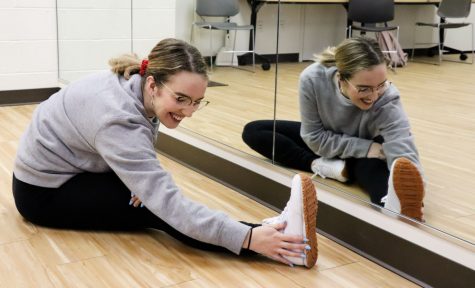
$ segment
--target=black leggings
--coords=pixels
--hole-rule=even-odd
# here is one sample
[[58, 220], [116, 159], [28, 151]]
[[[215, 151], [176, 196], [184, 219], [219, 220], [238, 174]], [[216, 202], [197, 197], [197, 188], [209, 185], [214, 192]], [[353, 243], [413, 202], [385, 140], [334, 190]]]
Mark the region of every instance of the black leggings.
[[[274, 161], [284, 166], [294, 169], [311, 172], [311, 163], [320, 156], [316, 155], [305, 143], [300, 136], [300, 131], [301, 123], [294, 121], [276, 120], [276, 127]], [[382, 160], [373, 158], [345, 158], [349, 181], [357, 183], [362, 189], [368, 193], [372, 202], [381, 206], [381, 198], [387, 194], [389, 174], [386, 162]], [[243, 141], [251, 148], [267, 158], [272, 159], [272, 149], [273, 137], [272, 137], [274, 121], [270, 120], [259, 120], [248, 123], [244, 128], [242, 135]], [[382, 144], [383, 140], [379, 137], [373, 140]]]
[[[106, 173], [82, 173], [75, 176], [58, 188], [46, 188], [32, 185], [18, 180], [13, 174], [13, 193], [17, 209], [24, 218], [33, 223], [42, 226], [64, 229], [120, 231], [138, 230], [148, 228], [161, 230], [188, 245], [195, 248], [211, 251], [230, 251], [225, 248], [196, 240], [178, 231], [156, 216], [145, 207], [141, 208], [136, 208], [129, 204], [131, 197], [131, 192], [114, 172]], [[241, 254], [254, 254], [250, 251], [243, 249]], [[242, 222], [247, 225], [254, 227], [259, 225]]]

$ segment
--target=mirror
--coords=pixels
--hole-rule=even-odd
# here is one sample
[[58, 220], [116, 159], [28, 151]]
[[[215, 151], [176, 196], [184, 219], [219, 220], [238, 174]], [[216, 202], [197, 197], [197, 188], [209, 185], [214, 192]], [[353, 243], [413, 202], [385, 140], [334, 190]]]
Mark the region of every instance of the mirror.
[[[195, 113], [192, 119], [184, 122], [179, 126], [186, 129], [257, 157], [264, 158], [246, 145], [241, 138], [243, 127], [248, 123], [263, 117], [272, 119], [274, 111], [274, 96], [275, 74], [274, 65], [267, 71], [262, 70], [258, 55], [256, 57], [256, 63], [254, 72], [252, 66], [252, 58], [249, 53], [239, 52], [232, 60], [232, 53], [226, 53], [222, 50], [233, 50], [234, 39], [236, 39], [236, 46], [234, 50], [242, 51], [251, 50], [248, 43], [252, 43], [249, 31], [227, 31], [213, 30], [211, 37], [212, 41], [210, 46], [210, 29], [203, 29], [196, 26], [191, 30], [192, 23], [206, 21], [215, 22], [224, 21], [225, 17], [201, 17], [196, 12], [196, 1], [189, 1], [187, 7], [182, 7], [181, 11], [190, 11], [191, 17], [185, 27], [189, 29], [177, 38], [184, 39], [193, 39], [193, 43], [209, 61], [209, 57], [213, 56], [213, 67], [209, 75], [211, 84], [206, 92], [206, 97], [211, 103], [202, 110]], [[256, 34], [265, 34], [265, 41], [256, 41], [255, 51], [262, 54], [275, 54], [276, 32], [276, 6], [265, 12], [266, 20], [258, 24]], [[240, 10], [238, 14], [231, 17], [230, 21], [242, 25], [249, 25], [251, 16], [251, 10], [248, 4], [242, 0], [239, 5]], [[239, 61], [244, 61], [248, 65], [231, 66]], [[186, 19], [185, 14], [177, 18]]]
[[[426, 195], [424, 199], [424, 216], [426, 224], [475, 244], [475, 197], [473, 193], [475, 154], [472, 147], [475, 147], [475, 104], [473, 95], [475, 66], [444, 61], [441, 66], [412, 62], [402, 68], [398, 68], [395, 73], [388, 71], [388, 78], [400, 91], [402, 104], [409, 119], [426, 179]], [[298, 53], [303, 62], [293, 63], [279, 63], [278, 72], [277, 103], [276, 120], [287, 120], [300, 121], [298, 97], [298, 76], [305, 68], [313, 63], [314, 55], [323, 51], [326, 47], [338, 45], [345, 38], [346, 12], [342, 5], [291, 5], [281, 4], [281, 22], [280, 27], [281, 43], [295, 46], [290, 49]], [[400, 26], [400, 42], [403, 48], [411, 48], [415, 21], [427, 22], [438, 21], [434, 5], [396, 5], [395, 19], [393, 23]], [[470, 51], [470, 29], [449, 32], [446, 41], [446, 46], [465, 51]], [[336, 188], [341, 191], [355, 195], [364, 201], [369, 202], [369, 196], [357, 185], [346, 184], [333, 180], [316, 177], [317, 181]], [[300, 37], [297, 42], [285, 31], [293, 28], [291, 23], [301, 23], [299, 30]], [[416, 38], [431, 40], [432, 31], [420, 29]], [[460, 54], [453, 54], [444, 57], [457, 61]], [[468, 22], [475, 22], [473, 8]], [[419, 50], [422, 56], [427, 55], [425, 51]], [[424, 60], [417, 56], [416, 60]]]

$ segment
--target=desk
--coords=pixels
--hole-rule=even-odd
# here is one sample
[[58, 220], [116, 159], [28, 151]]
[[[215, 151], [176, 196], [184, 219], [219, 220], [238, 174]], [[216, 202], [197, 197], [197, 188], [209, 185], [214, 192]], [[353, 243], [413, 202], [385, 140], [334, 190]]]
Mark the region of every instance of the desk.
[[[257, 18], [257, 14], [260, 8], [266, 3], [271, 4], [278, 4], [279, 0], [247, 0], [251, 8], [251, 24], [256, 28]], [[340, 4], [346, 7], [348, 4], [349, 0], [283, 0], [279, 3], [284, 4]], [[404, 5], [435, 5], [439, 4], [442, 0], [395, 0], [394, 3]], [[249, 50], [252, 50], [253, 45], [252, 44], [252, 35], [250, 35], [249, 46]], [[254, 29], [254, 34], [255, 34], [257, 29]], [[475, 0], [472, 0], [472, 3], [475, 3]]]
[[[282, 0], [281, 3], [285, 3], [306, 4], [344, 4], [349, 2], [349, 0]], [[395, 4], [437, 4], [441, 2], [441, 0], [394, 0]], [[279, 2], [279, 0], [255, 0], [253, 1], [251, 0], [247, 2], [257, 2], [270, 3], [270, 4]], [[475, 0], [473, 0], [472, 3], [475, 3]]]

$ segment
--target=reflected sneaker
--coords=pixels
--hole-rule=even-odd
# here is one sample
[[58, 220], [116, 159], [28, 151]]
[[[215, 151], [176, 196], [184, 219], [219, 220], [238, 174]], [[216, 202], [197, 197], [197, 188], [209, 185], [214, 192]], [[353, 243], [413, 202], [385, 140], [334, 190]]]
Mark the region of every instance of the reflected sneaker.
[[423, 179], [416, 165], [406, 158], [398, 158], [392, 163], [391, 168], [388, 185], [388, 193], [382, 200], [384, 203], [384, 207], [390, 210], [421, 221], [423, 216], [422, 211], [424, 192], [424, 186]]
[[323, 178], [329, 178], [337, 180], [341, 182], [345, 182], [349, 179], [344, 175], [345, 165], [345, 161], [341, 159], [333, 159], [325, 158], [321, 157], [313, 161], [311, 165], [311, 169], [314, 173], [313, 177], [317, 175]]
[[317, 260], [318, 254], [316, 231], [317, 203], [317, 199], [315, 187], [310, 177], [302, 174], [298, 174], [293, 177], [290, 197], [282, 213], [278, 216], [272, 218], [264, 219], [263, 224], [276, 224], [286, 222], [288, 223], [282, 233], [287, 234], [301, 235], [309, 240], [307, 243], [311, 249], [304, 252], [306, 258], [298, 257], [284, 257], [295, 265], [301, 265], [310, 268], [314, 266]]

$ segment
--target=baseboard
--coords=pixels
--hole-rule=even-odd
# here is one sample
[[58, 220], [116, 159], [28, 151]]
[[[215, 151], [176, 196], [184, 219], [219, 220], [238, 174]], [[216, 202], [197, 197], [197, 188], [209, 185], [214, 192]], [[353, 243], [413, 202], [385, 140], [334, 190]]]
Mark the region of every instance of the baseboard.
[[[278, 54], [278, 57], [279, 63], [290, 62], [299, 62], [299, 53], [281, 53], [283, 54]], [[256, 64], [261, 64], [265, 62], [268, 63], [276, 63], [277, 59], [277, 55], [275, 54], [258, 54], [260, 55], [255, 58]], [[249, 53], [239, 56], [238, 57], [238, 61], [239, 65], [251, 65], [252, 63], [252, 54], [250, 53]]]
[[[437, 55], [437, 46], [433, 46], [435, 47], [423, 48], [418, 48], [414, 49], [414, 56], [433, 56]], [[444, 47], [444, 55], [457, 54], [470, 54], [474, 52], [470, 50], [464, 50], [466, 51], [459, 50], [449, 47]], [[408, 53], [408, 55], [411, 55], [412, 51], [412, 49], [403, 49], [404, 52]]]
[[47, 99], [61, 88], [57, 87], [52, 87], [50, 88], [27, 89], [21, 90], [14, 90], [0, 91], [0, 106], [11, 105], [18, 105], [38, 103], [43, 101]]
[[[451, 260], [443, 256], [444, 253], [436, 253], [395, 234], [368, 223], [345, 212], [355, 209], [338, 209], [320, 200], [317, 225], [318, 232], [390, 270], [424, 287], [475, 287], [474, 269]], [[157, 147], [158, 151], [179, 162], [263, 204], [276, 210], [283, 210], [289, 195], [289, 186], [256, 172], [256, 168], [251, 165], [238, 165], [233, 162], [231, 157], [220, 157], [211, 152], [214, 147], [203, 149], [191, 145], [189, 141], [184, 141], [162, 133]], [[404, 234], [416, 234], [422, 232], [414, 228], [413, 233], [408, 232]], [[393, 223], [397, 226], [406, 224], [398, 221]], [[462, 249], [461, 255], [466, 255]]]

